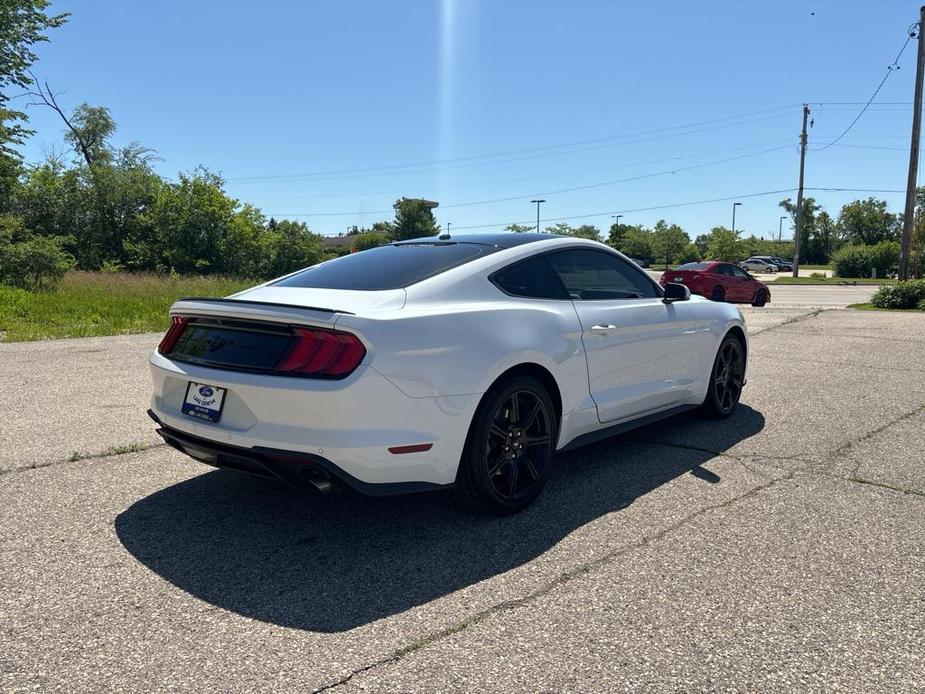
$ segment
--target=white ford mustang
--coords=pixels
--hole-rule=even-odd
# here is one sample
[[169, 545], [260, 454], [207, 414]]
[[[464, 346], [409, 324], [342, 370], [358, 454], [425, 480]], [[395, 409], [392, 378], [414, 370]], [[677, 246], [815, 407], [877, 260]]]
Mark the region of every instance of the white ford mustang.
[[277, 478], [295, 485], [326, 490], [337, 483], [374, 495], [452, 487], [459, 500], [481, 509], [503, 513], [523, 508], [537, 496], [549, 476], [556, 450], [570, 449], [696, 406], [718, 417], [728, 416], [737, 405], [745, 379], [747, 341], [743, 317], [736, 307], [692, 296], [681, 284], [662, 288], [624, 256], [597, 242], [535, 233], [432, 237], [401, 242], [331, 260], [224, 299], [181, 299], [170, 308], [172, 324], [150, 361], [155, 388], [150, 413], [166, 442], [202, 462]]

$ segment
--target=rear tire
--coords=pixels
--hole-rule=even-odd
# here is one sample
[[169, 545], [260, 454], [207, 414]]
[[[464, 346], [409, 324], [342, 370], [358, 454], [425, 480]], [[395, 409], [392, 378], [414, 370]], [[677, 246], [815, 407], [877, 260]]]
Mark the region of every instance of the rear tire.
[[552, 468], [558, 435], [558, 421], [552, 399], [542, 384], [530, 377], [519, 376], [498, 383], [484, 396], [471, 425], [461, 459], [453, 491], [456, 500], [466, 508], [502, 515], [515, 512], [528, 506], [541, 493]]
[[767, 293], [764, 289], [760, 289], [756, 294], [754, 301], [752, 302], [752, 306], [757, 307], [763, 307], [767, 302]]
[[712, 291], [710, 295], [710, 300], [714, 301], [721, 302], [725, 301], [725, 291], [723, 287], [718, 284]]
[[722, 419], [732, 414], [738, 404], [745, 383], [744, 378], [746, 363], [746, 357], [743, 343], [735, 335], [727, 334], [720, 345], [709, 376], [707, 395], [701, 409], [704, 414], [712, 418]]

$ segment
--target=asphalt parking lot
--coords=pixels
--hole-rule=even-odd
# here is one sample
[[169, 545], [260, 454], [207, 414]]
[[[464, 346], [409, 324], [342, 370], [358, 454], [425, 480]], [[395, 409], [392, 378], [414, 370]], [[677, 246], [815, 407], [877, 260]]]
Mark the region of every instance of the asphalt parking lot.
[[145, 358], [159, 338], [147, 335], [0, 346], [0, 657], [0, 690], [7, 691], [535, 691], [923, 691], [925, 679], [925, 315], [841, 311], [821, 292], [763, 309], [744, 308], [751, 334], [749, 380], [739, 411], [723, 424], [684, 415], [560, 457], [555, 476], [536, 505], [509, 519], [463, 515], [441, 494], [371, 500], [345, 494], [307, 496], [266, 482], [201, 466], [160, 444], [145, 413], [149, 389]]

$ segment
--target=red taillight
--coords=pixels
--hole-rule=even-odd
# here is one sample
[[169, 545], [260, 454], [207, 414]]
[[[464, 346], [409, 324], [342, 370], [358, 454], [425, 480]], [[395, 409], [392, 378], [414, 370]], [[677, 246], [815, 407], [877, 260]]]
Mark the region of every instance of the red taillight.
[[303, 328], [294, 328], [296, 343], [276, 367], [276, 371], [319, 376], [340, 377], [348, 375], [359, 365], [366, 353], [366, 349], [357, 337], [349, 333]]
[[190, 319], [188, 317], [174, 316], [171, 319], [171, 324], [158, 346], [158, 352], [165, 355], [170, 354], [188, 324]]

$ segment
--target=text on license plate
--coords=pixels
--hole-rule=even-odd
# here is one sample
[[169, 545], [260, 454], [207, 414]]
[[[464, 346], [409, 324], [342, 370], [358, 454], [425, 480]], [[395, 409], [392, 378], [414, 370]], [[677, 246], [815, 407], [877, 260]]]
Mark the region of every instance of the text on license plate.
[[189, 382], [183, 404], [181, 409], [184, 414], [216, 423], [220, 419], [227, 389], [196, 382]]

